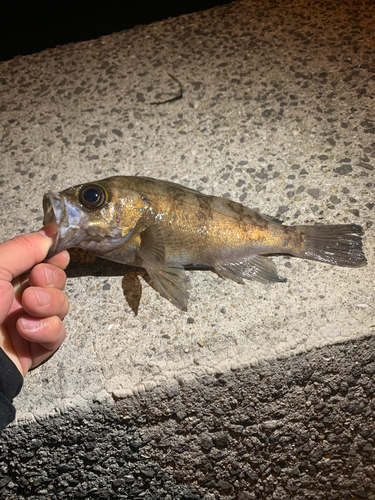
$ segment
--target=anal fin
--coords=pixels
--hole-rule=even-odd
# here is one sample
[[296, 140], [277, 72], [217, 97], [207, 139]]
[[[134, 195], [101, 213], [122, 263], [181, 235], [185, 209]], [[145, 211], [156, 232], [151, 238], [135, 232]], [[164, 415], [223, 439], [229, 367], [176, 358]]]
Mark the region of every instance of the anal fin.
[[272, 260], [264, 256], [257, 256], [237, 262], [221, 264], [216, 264], [214, 267], [220, 276], [234, 280], [238, 283], [243, 284], [243, 279], [258, 281], [262, 283], [281, 282], [286, 282], [286, 279], [281, 277], [278, 275], [276, 266]]
[[241, 273], [239, 273], [237, 268], [230, 264], [218, 264], [214, 266], [215, 271], [219, 274], [219, 276], [225, 279], [230, 279], [234, 281], [239, 284], [244, 284]]

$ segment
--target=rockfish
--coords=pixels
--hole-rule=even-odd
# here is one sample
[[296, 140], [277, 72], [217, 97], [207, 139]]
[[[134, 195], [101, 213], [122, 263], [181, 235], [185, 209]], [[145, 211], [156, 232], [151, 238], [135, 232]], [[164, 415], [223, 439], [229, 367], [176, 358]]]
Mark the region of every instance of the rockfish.
[[149, 275], [160, 294], [180, 309], [187, 310], [187, 294], [185, 269], [211, 269], [223, 278], [228, 278], [242, 284], [244, 279], [256, 280], [265, 283], [287, 281], [278, 275], [275, 264], [265, 255], [284, 254], [340, 266], [359, 267], [366, 265], [361, 238], [364, 233], [361, 227], [355, 224], [337, 225], [308, 225], [286, 226], [277, 220], [259, 213], [229, 199], [204, 194], [175, 183], [144, 177], [117, 176], [68, 188], [58, 194], [48, 193], [43, 198], [44, 224], [53, 222], [59, 225], [58, 235], [47, 257], [72, 247], [84, 248], [96, 255], [116, 262], [144, 268]]

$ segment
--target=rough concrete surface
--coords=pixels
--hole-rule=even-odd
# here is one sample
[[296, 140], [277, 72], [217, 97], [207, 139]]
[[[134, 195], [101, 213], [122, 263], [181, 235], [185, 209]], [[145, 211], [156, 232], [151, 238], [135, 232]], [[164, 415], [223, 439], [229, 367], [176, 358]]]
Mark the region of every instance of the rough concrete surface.
[[[367, 372], [361, 355], [373, 356], [374, 308], [374, 271], [375, 59], [374, 2], [260, 2], [245, 0], [118, 33], [92, 41], [63, 46], [0, 64], [0, 126], [1, 146], [0, 195], [0, 242], [19, 233], [39, 229], [43, 220], [41, 199], [45, 192], [112, 175], [145, 175], [175, 181], [210, 194], [229, 197], [292, 224], [357, 222], [365, 228], [364, 248], [369, 266], [354, 270], [283, 257], [274, 259], [287, 284], [266, 285], [250, 282], [242, 286], [205, 271], [188, 273], [189, 300], [187, 313], [175, 309], [132, 270], [106, 262], [74, 262], [69, 271], [67, 290], [71, 304], [70, 314], [64, 319], [69, 337], [53, 359], [28, 376], [17, 404], [19, 426], [6, 431], [10, 441], [25, 443], [32, 434], [43, 443], [27, 452], [42, 475], [43, 463], [35, 450], [53, 447], [56, 455], [45, 455], [58, 474], [59, 457], [81, 451], [78, 440], [63, 444], [64, 428], [90, 427], [94, 441], [109, 433], [108, 439], [117, 439], [111, 425], [129, 444], [135, 434], [148, 430], [147, 452], [132, 450], [138, 458], [122, 460], [137, 467], [158, 463], [156, 491], [182, 499], [181, 481], [201, 498], [304, 498], [305, 489], [314, 498], [374, 498], [373, 479], [372, 389], [374, 372]], [[207, 391], [228, 416], [232, 396], [219, 381], [229, 379], [237, 395], [242, 383], [261, 402], [260, 379], [273, 395], [281, 391], [287, 414], [277, 417], [263, 405], [243, 406], [250, 423], [254, 412], [259, 430], [241, 439], [243, 430], [229, 432], [224, 426], [242, 425], [211, 413], [209, 403], [202, 410], [202, 438], [214, 444], [212, 458], [190, 452], [186, 440], [193, 425], [190, 420], [161, 414], [154, 429], [148, 424], [163, 392], [197, 382], [201, 398]], [[300, 395], [311, 389], [324, 406], [332, 394], [326, 394], [326, 359], [333, 348], [340, 354], [341, 365], [335, 374], [337, 387], [348, 383], [347, 391], [332, 390], [355, 405], [365, 391], [368, 402], [345, 441], [335, 437], [351, 418], [345, 405], [338, 405], [332, 418], [332, 454], [325, 445], [331, 439], [317, 421], [309, 426]], [[79, 476], [81, 464], [76, 458], [73, 482], [44, 494], [52, 498], [79, 497], [78, 490], [90, 487], [91, 468]], [[312, 355], [320, 380], [304, 377], [298, 393], [276, 376], [288, 364], [308, 373]], [[277, 458], [277, 427], [263, 430], [262, 425], [282, 419], [282, 436], [292, 436], [285, 460]], [[199, 402], [190, 388], [173, 412], [196, 417], [185, 409]], [[340, 481], [328, 480], [331, 496], [321, 487], [325, 480], [309, 485], [297, 477], [320, 475], [321, 479], [336, 474]], [[322, 445], [323, 455], [303, 467], [305, 457], [313, 453], [310, 433]], [[10, 465], [4, 468], [6, 495], [25, 487], [6, 480], [16, 474]], [[184, 90], [183, 99], [157, 106], [150, 104], [176, 96], [179, 87], [169, 74], [180, 80]], [[259, 455], [259, 466], [248, 461], [249, 470], [241, 466], [244, 453]], [[345, 380], [357, 355], [357, 375], [352, 384]], [[120, 415], [138, 407], [137, 419], [130, 415], [131, 427]], [[286, 477], [267, 491], [266, 477]], [[165, 498], [140, 486], [146, 493], [131, 498]], [[22, 476], [24, 459], [15, 453], [15, 467]], [[230, 446], [234, 453], [221, 460], [219, 451]], [[226, 446], [215, 445], [216, 434], [222, 431]], [[333, 461], [332, 470], [316, 467], [323, 460]], [[181, 435], [181, 449], [167, 446]], [[361, 437], [369, 445], [365, 453], [356, 442]], [[269, 475], [261, 469], [268, 461], [273, 463]], [[107, 497], [131, 494], [106, 490]], [[154, 436], [167, 436], [164, 449]], [[114, 465], [118, 457], [113, 449], [108, 459]], [[251, 467], [259, 479], [246, 479]], [[357, 429], [367, 425], [370, 430], [365, 436]], [[355, 476], [359, 494], [348, 480]], [[348, 458], [339, 463], [335, 457], [347, 453]], [[184, 460], [182, 478], [177, 460]], [[293, 403], [300, 411], [292, 418]], [[226, 487], [216, 486], [219, 481], [231, 483]], [[215, 431], [215, 419], [224, 420]], [[294, 489], [285, 488], [289, 479]]]
[[149, 393], [128, 397], [113, 409], [97, 402], [87, 411], [74, 410], [58, 417], [6, 430], [0, 448], [1, 477], [0, 482], [1, 499], [97, 498], [205, 500], [291, 499], [375, 499], [374, 443], [375, 389], [375, 339], [373, 335], [359, 342], [352, 341], [284, 359], [261, 363], [255, 368], [244, 368], [219, 375], [208, 375], [157, 388]]

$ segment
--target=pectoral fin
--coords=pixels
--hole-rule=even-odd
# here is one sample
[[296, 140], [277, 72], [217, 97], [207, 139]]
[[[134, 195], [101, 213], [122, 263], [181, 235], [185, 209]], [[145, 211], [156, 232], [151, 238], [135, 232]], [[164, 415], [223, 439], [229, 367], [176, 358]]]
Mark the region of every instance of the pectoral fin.
[[262, 283], [277, 282], [284, 282], [287, 280], [278, 275], [276, 266], [272, 260], [264, 256], [258, 256], [238, 262], [220, 264], [213, 266], [220, 276], [234, 280], [238, 283], [243, 284], [243, 279], [246, 279], [258, 281]]
[[174, 305], [182, 310], [187, 311], [187, 290], [185, 270], [183, 266], [175, 264], [165, 263], [165, 250], [164, 235], [162, 229], [156, 223], [146, 229], [141, 234], [141, 244], [138, 254], [142, 259], [144, 268], [145, 268], [159, 293]]
[[147, 266], [155, 266], [164, 264], [165, 260], [165, 248], [164, 235], [162, 230], [160, 226], [155, 223], [147, 228], [140, 234], [141, 240], [140, 248], [138, 254], [142, 259]]

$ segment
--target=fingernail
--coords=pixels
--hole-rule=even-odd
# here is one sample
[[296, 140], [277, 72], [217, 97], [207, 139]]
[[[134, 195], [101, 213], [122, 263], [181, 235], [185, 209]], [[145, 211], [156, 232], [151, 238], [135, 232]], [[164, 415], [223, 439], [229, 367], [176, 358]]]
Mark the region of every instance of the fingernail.
[[56, 237], [58, 232], [58, 228], [57, 224], [51, 223], [52, 224], [48, 224], [38, 231], [39, 233], [48, 238], [54, 241]]
[[56, 273], [50, 268], [46, 266], [44, 268], [46, 279], [46, 284], [49, 285], [54, 284], [56, 280]]
[[44, 306], [48, 304], [50, 301], [50, 297], [49, 293], [45, 290], [41, 289], [35, 289], [34, 292], [38, 301], [38, 305], [40, 306]]
[[18, 321], [20, 321], [22, 324], [23, 329], [26, 331], [32, 332], [33, 331], [38, 330], [39, 322], [36, 318], [30, 319], [26, 317], [20, 317]]
[[48, 225], [42, 228], [42, 229], [37, 232], [45, 237], [45, 238], [42, 242], [43, 247], [45, 254], [46, 255], [47, 255], [49, 250], [53, 243], [55, 236], [51, 235], [51, 230]]
[[64, 252], [65, 252], [67, 259], [67, 265], [69, 265], [71, 258], [69, 252], [65, 250]]

